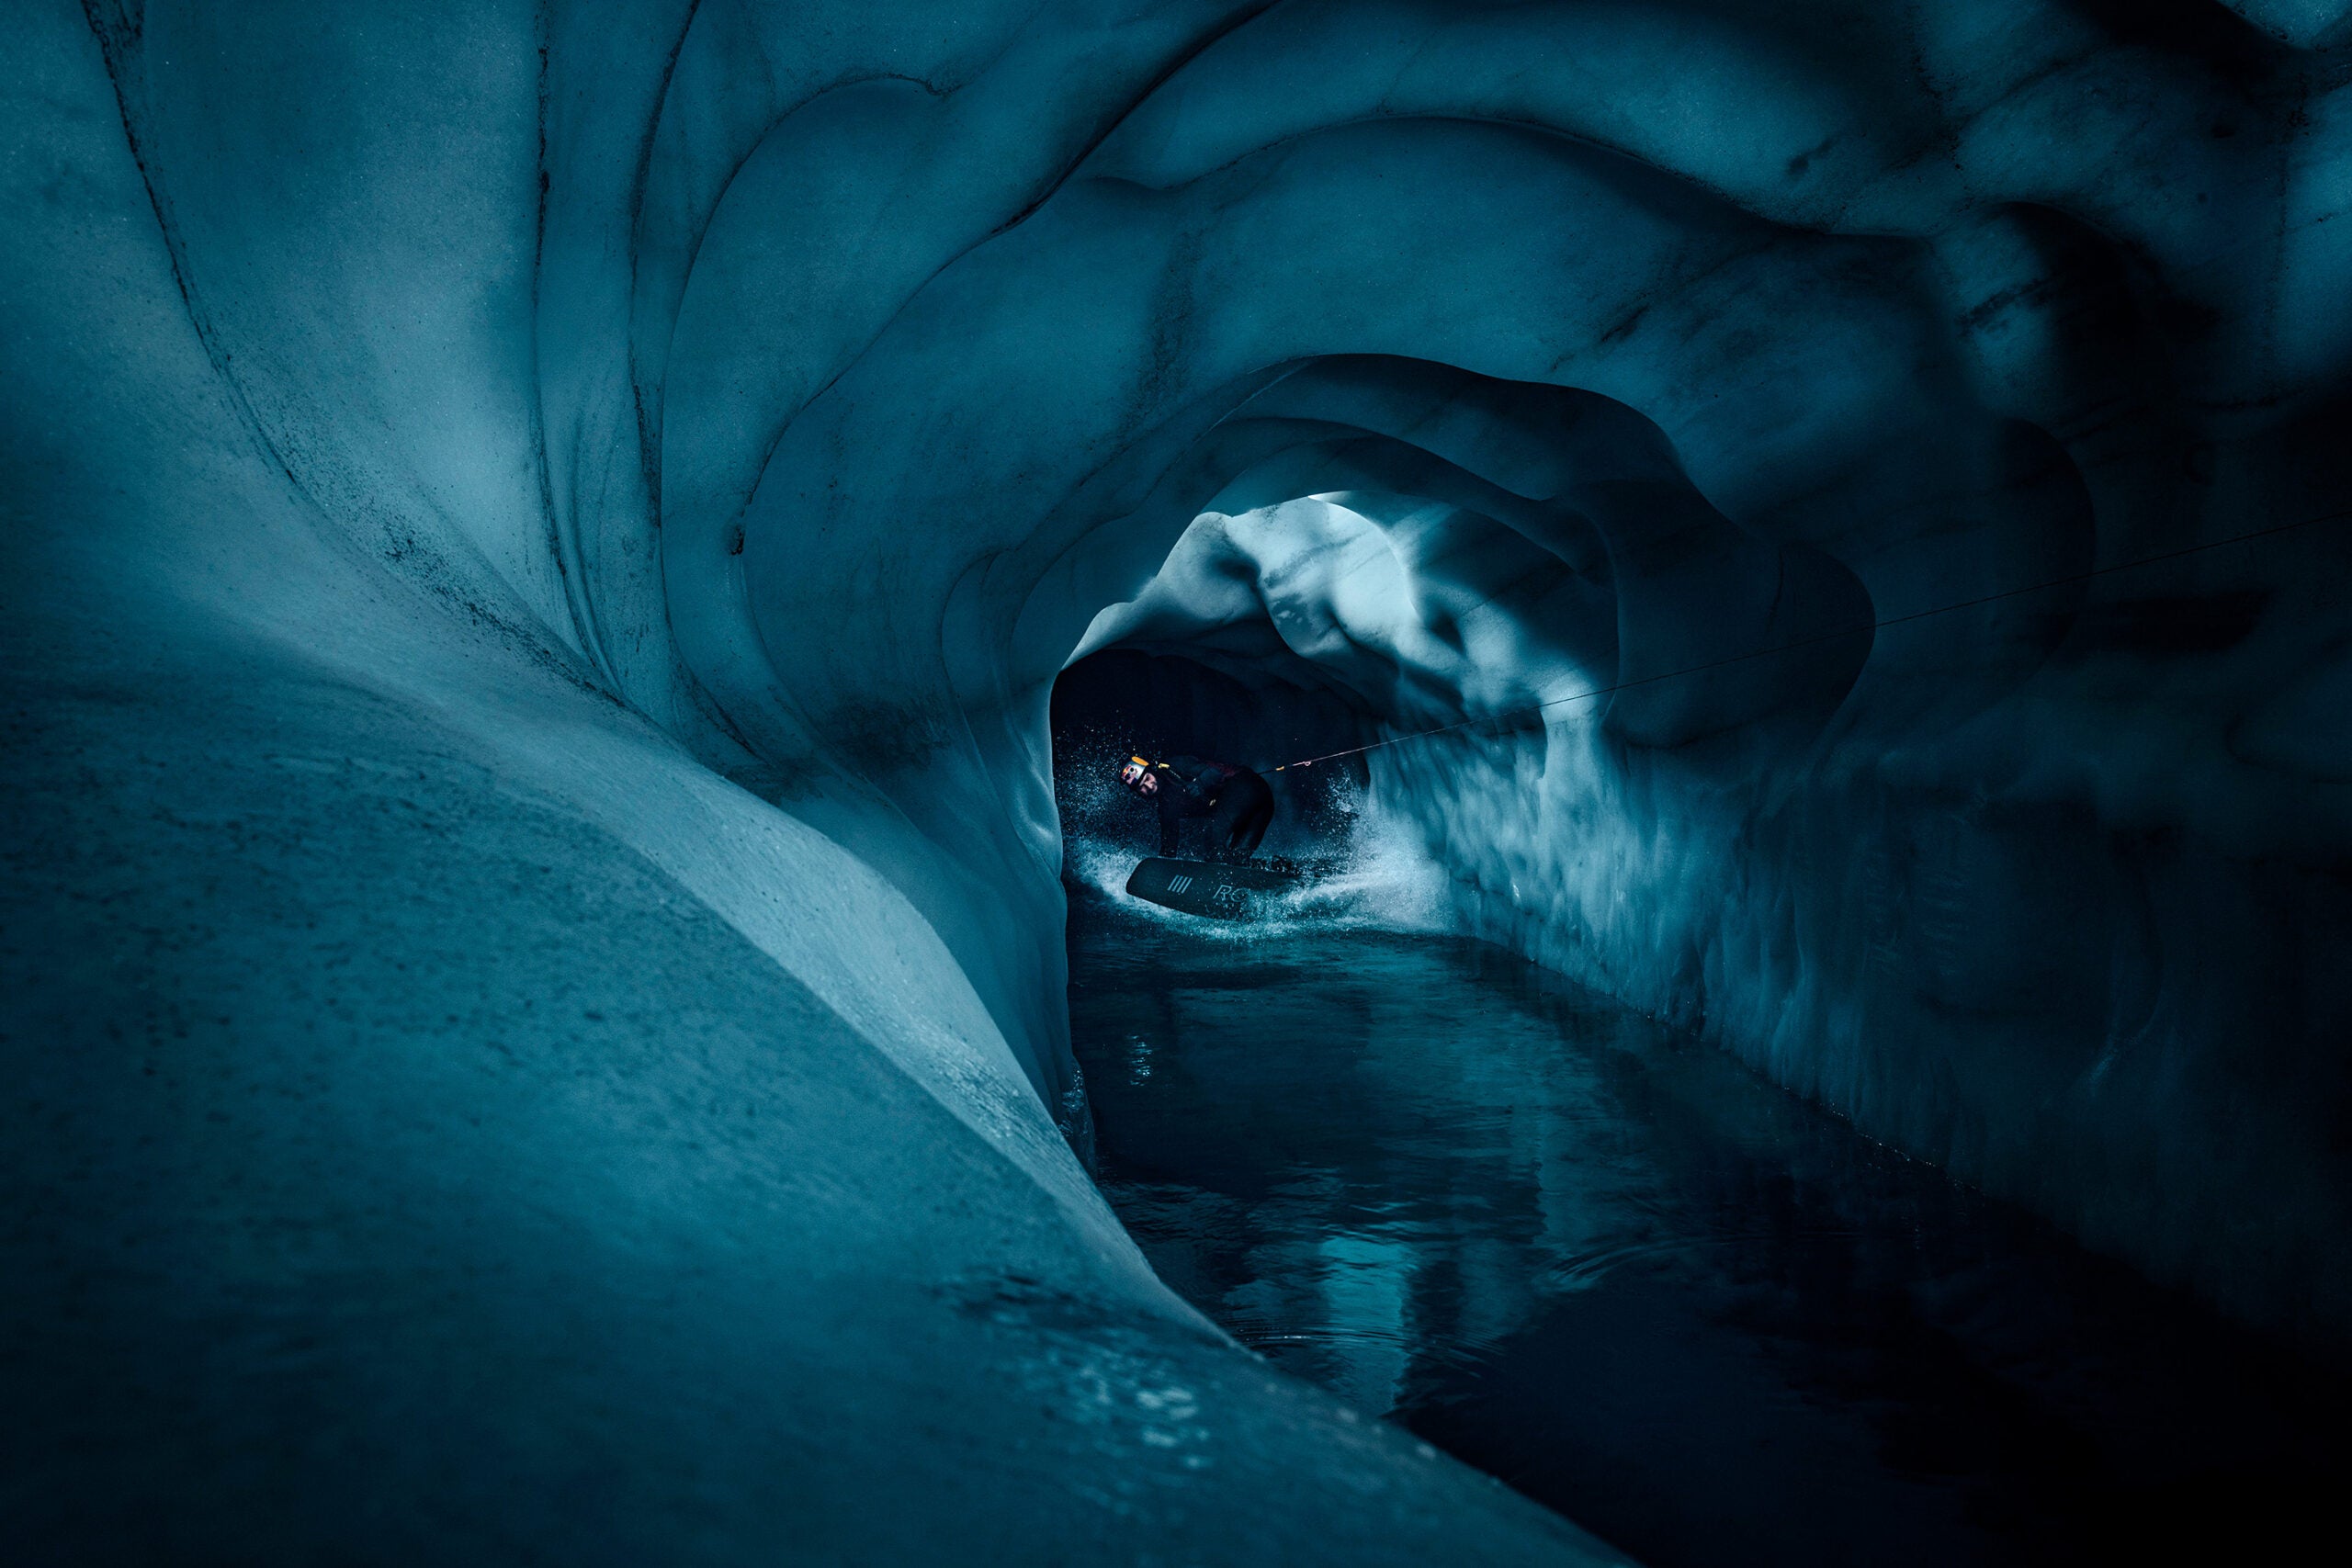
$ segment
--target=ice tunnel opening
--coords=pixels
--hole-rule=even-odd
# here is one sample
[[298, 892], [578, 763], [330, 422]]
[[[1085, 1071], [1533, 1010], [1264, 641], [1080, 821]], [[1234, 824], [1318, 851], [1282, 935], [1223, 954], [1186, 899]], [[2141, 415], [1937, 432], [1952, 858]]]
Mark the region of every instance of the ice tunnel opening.
[[[1302, 473], [1364, 479], [1363, 438], [1351, 462], [1332, 463], [1329, 449], [1288, 453], [1227, 483], [1212, 507], [1196, 514], [1139, 591], [1098, 611], [1053, 686], [1049, 716], [1054, 791], [1065, 844], [1065, 880], [1102, 882], [1110, 849], [1153, 853], [1153, 797], [1121, 787], [1117, 774], [1129, 761], [1200, 760], [1256, 774], [1272, 796], [1263, 856], [1332, 867], [1368, 850], [1354, 831], [1374, 791], [1373, 758], [1390, 748], [1470, 730], [1484, 743], [1515, 750], [1544, 733], [1544, 702], [1563, 693], [1602, 691], [1615, 668], [1616, 609], [1596, 555], [1577, 560], [1459, 501], [1385, 489], [1335, 489], [1268, 501], [1265, 491]], [[1414, 861], [1419, 882], [1444, 876], [1416, 827], [1402, 818], [1387, 823], [1385, 848]], [[1187, 855], [1231, 855], [1205, 821], [1182, 831]], [[1607, 704], [1583, 703], [1589, 725]]]
[[[1074, 706], [1102, 702], [1102, 651], [1181, 657], [1226, 677], [1224, 713], [1276, 705], [1257, 718], [1340, 736], [1358, 795], [1395, 803], [1390, 818], [1472, 888], [1516, 897], [1514, 875], [1478, 865], [1482, 851], [1527, 838], [1523, 808], [1548, 798], [1603, 823], [1623, 815], [1608, 789], [1625, 753], [1656, 753], [1670, 774], [1734, 782], [1803, 754], [1846, 700], [1871, 650], [1872, 590], [1834, 554], [1780, 530], [1742, 527], [1702, 493], [1664, 430], [1618, 400], [1572, 387], [1500, 379], [1444, 363], [1385, 355], [1332, 355], [1268, 367], [1242, 378], [1138, 444], [1090, 484], [1126, 500], [1069, 533], [1057, 516], [1025, 548], [1069, 541], [1018, 617], [1016, 649], [1054, 645], [1054, 629], [1084, 627], [1053, 700], [1057, 753], [1080, 744], [1119, 752], [1115, 739], [1070, 734]], [[1258, 764], [1296, 765], [1319, 750], [1229, 733], [1215, 743]], [[1462, 812], [1428, 800], [1430, 774], [1479, 775], [1480, 807]], [[1197, 707], [1208, 689], [1194, 681], [1184, 700]], [[1056, 784], [1075, 782], [1057, 754]]]

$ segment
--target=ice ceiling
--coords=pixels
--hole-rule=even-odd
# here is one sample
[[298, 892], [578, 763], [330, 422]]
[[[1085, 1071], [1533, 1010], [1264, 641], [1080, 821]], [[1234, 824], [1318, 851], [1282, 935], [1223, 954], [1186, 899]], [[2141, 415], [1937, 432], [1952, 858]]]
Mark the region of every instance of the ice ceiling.
[[2259, 1323], [2341, 1343], [2352, 1325], [2346, 1215], [2352, 671], [2341, 525], [2176, 554], [2352, 505], [2352, 7], [2322, 0], [1046, 3], [23, 0], [6, 56], [5, 300], [10, 961], [7, 1276], [29, 1539], [263, 1558], [356, 1549], [413, 1560], [1006, 1557], [1164, 1551], [1171, 1561], [1568, 1561], [1599, 1549], [1477, 1479], [1269, 1376], [1152, 1280], [1073, 1161], [1046, 694], [1081, 648], [1199, 646], [1245, 679], [1314, 684], [1392, 730], [1502, 715], [1596, 683], [1617, 695], [1378, 754], [1372, 794], [1453, 873], [1463, 925], [1686, 1023], [1864, 1126]]

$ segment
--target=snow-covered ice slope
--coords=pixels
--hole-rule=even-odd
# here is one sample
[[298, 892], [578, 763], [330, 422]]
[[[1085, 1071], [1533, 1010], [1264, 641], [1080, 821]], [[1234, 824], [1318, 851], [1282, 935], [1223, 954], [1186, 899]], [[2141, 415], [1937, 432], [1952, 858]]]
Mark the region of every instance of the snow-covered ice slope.
[[1546, 3], [593, 0], [14, 0], [6, 51], [0, 331], [6, 670], [6, 1474], [13, 1528], [40, 1551], [103, 1540], [130, 1557], [1306, 1561], [1563, 1560], [1595, 1549], [1505, 1493], [1263, 1372], [1153, 1281], [1068, 1152], [1084, 1119], [1067, 1045], [1046, 696], [1081, 647], [1208, 648], [1228, 674], [1317, 690], [1365, 724], [1401, 731], [1634, 681], [1609, 702], [1380, 753], [1367, 808], [1421, 834], [1471, 926], [1692, 1023], [1864, 1123], [2259, 1320], [2344, 1339], [2346, 738], [2346, 533], [2330, 525], [1861, 634], [1852, 628], [2344, 508], [2352, 258], [2346, 7], [2304, 0]]

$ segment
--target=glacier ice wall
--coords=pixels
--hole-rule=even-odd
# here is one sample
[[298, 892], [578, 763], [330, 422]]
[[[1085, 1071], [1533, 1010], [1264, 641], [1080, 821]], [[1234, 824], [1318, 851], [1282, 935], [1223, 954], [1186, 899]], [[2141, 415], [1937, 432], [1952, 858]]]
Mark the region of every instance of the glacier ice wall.
[[1491, 717], [1596, 684], [1615, 695], [1375, 754], [1373, 795], [1448, 868], [1464, 922], [1696, 1026], [1860, 1122], [2259, 1320], [2343, 1338], [2352, 1309], [2343, 1228], [2347, 656], [2340, 528], [2172, 553], [2346, 506], [2352, 11], [2323, 0], [1476, 3], [1397, 0], [952, 2], [17, 0], [5, 70], [10, 231], [0, 239], [7, 660], [10, 1505], [37, 1550], [106, 1538], [131, 1555], [613, 1558], [1138, 1555], [1204, 1561], [1575, 1558], [1590, 1544], [1485, 1483], [1261, 1373], [1151, 1280], [1065, 1146], [1082, 1119], [1065, 1038], [1047, 693], [1083, 648], [1207, 647], [1228, 674], [1317, 691], [1375, 731]]

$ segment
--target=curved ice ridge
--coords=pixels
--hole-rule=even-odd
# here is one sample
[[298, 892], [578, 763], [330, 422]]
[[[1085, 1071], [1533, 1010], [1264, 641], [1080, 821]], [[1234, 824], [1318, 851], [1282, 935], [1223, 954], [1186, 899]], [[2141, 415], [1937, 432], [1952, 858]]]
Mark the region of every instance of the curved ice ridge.
[[[1310, 693], [1372, 737], [1509, 714], [1577, 688], [1640, 682], [1613, 697], [1374, 753], [1371, 807], [1424, 840], [1466, 925], [1693, 1026], [1861, 1123], [2258, 1321], [2345, 1343], [2347, 749], [2343, 528], [2174, 553], [2352, 504], [2343, 427], [2352, 350], [2352, 9], [2325, 0], [1478, 3], [1453, 0], [372, 2], [27, 0], [8, 56], [6, 388], [11, 745], [9, 1255], [26, 1540], [183, 1553], [479, 1558], [1188, 1556], [1204, 1561], [1536, 1561], [1598, 1552], [1573, 1531], [1252, 1365], [1150, 1280], [1062, 1142], [1069, 1083], [1046, 703], [1057, 671], [1091, 647], [1186, 649], [1240, 679]], [[2150, 556], [2166, 562], [2017, 599], [1986, 596]]]

